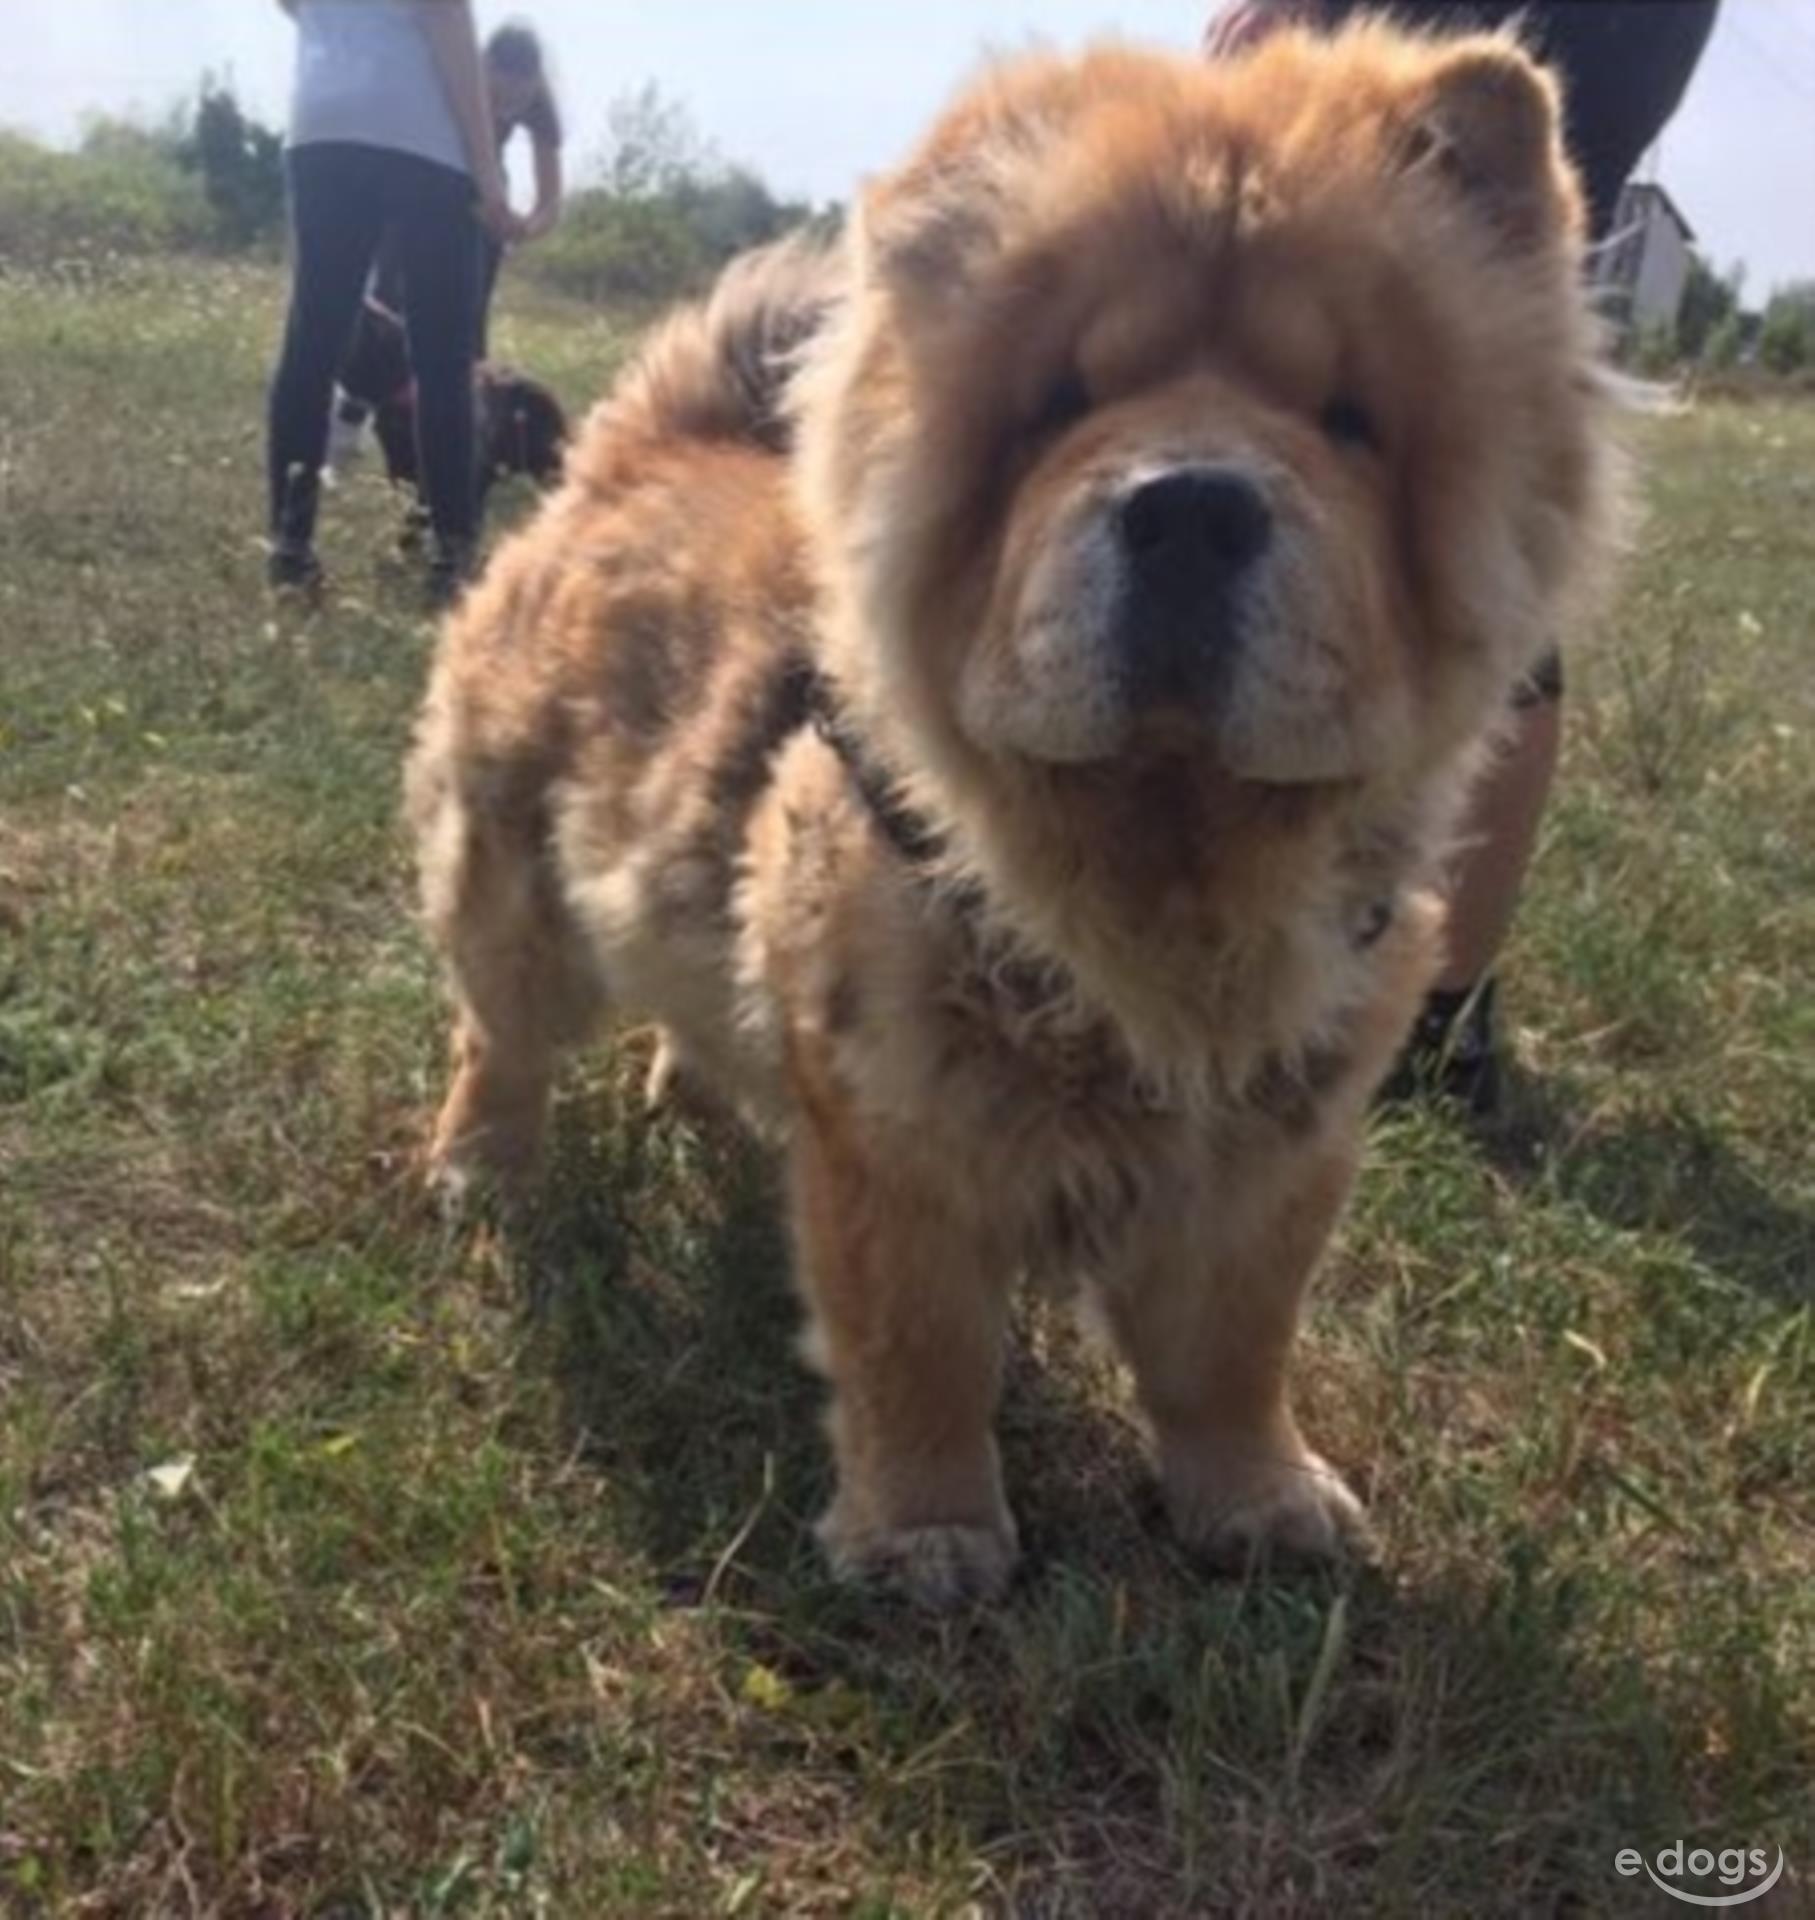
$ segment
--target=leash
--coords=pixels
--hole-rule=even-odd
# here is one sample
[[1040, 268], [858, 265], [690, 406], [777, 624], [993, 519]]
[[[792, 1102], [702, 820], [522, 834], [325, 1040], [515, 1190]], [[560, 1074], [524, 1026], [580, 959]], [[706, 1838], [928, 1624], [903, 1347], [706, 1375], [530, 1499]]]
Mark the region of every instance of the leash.
[[840, 761], [848, 779], [881, 836], [907, 866], [924, 868], [936, 861], [946, 851], [947, 838], [918, 811], [902, 800], [891, 777], [878, 763], [865, 741], [844, 713], [824, 676], [811, 667], [805, 669], [804, 708], [807, 722]]

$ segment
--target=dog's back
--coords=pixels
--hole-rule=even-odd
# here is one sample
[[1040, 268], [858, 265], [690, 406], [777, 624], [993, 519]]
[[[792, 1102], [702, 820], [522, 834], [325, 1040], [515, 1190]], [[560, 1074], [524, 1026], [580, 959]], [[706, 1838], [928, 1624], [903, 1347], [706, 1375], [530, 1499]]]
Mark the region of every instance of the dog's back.
[[576, 1026], [598, 993], [596, 962], [603, 951], [616, 995], [637, 1002], [639, 975], [653, 969], [671, 1000], [679, 982], [697, 982], [698, 1032], [729, 1031], [731, 902], [750, 818], [765, 790], [770, 759], [806, 721], [804, 651], [814, 595], [787, 477], [784, 395], [790, 357], [818, 324], [835, 292], [836, 268], [821, 251], [790, 242], [740, 261], [707, 300], [668, 319], [584, 425], [568, 456], [562, 485], [527, 526], [507, 540], [444, 634], [408, 778], [410, 810], [423, 852], [425, 906], [446, 943], [481, 925], [501, 971], [464, 967], [471, 1030], [520, 1019], [524, 953], [539, 954], [537, 997], [548, 1020]]
[[844, 270], [840, 255], [808, 237], [793, 237], [744, 255], [727, 269], [706, 299], [675, 312], [659, 326], [589, 425], [590, 460], [610, 462], [622, 446], [661, 441], [741, 442], [778, 453], [786, 450], [790, 434], [783, 398], [795, 358], [823, 324], [839, 296]]
[[707, 299], [680, 310], [660, 325], [567, 449], [562, 486], [536, 518], [500, 548], [484, 580], [448, 630], [440, 665], [447, 674], [469, 657], [488, 660], [486, 675], [547, 675], [601, 703], [594, 720], [613, 737], [655, 739], [704, 698], [719, 652], [770, 652], [752, 610], [799, 601], [798, 540], [784, 475], [788, 429], [783, 402], [792, 359], [836, 297], [837, 265], [830, 255], [801, 241], [785, 241], [734, 262]]

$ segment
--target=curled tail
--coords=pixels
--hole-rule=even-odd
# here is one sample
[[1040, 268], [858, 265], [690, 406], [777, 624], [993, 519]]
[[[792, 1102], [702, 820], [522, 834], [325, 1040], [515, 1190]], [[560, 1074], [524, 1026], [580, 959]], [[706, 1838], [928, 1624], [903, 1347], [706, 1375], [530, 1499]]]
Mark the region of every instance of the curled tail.
[[590, 464], [583, 445], [578, 466], [611, 464], [607, 448], [637, 441], [683, 437], [739, 440], [784, 453], [790, 444], [790, 424], [783, 401], [796, 356], [822, 325], [843, 284], [844, 266], [838, 247], [801, 233], [744, 254], [728, 265], [707, 297], [677, 310], [658, 325], [588, 425], [585, 439], [602, 459]]

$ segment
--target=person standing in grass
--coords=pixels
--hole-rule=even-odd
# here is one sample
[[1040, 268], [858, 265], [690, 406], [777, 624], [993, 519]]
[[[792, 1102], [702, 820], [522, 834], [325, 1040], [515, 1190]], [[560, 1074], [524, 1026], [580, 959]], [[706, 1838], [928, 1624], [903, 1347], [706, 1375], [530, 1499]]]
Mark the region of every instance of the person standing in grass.
[[[499, 155], [520, 130], [530, 139], [534, 171], [535, 200], [516, 237], [528, 242], [548, 234], [558, 221], [564, 193], [563, 127], [540, 38], [532, 27], [515, 20], [496, 30], [486, 42], [483, 60]], [[499, 237], [487, 232], [482, 241], [477, 353], [482, 360], [488, 353], [490, 308], [505, 249]]]
[[420, 473], [434, 539], [429, 584], [435, 602], [450, 601], [473, 565], [478, 520], [473, 379], [478, 347], [483, 235], [503, 245], [520, 229], [510, 207], [469, 0], [277, 0], [297, 24], [297, 66], [286, 161], [293, 241], [292, 289], [283, 345], [269, 398], [269, 581], [276, 589], [314, 594], [321, 580], [314, 539], [335, 372], [352, 330], [379, 246], [389, 231], [397, 251], [417, 401]]
[[[514, 21], [496, 30], [485, 44], [483, 69], [500, 158], [518, 130], [527, 134], [531, 143], [536, 200], [515, 237], [528, 242], [549, 233], [558, 221], [564, 194], [563, 128], [540, 39], [532, 27]], [[339, 472], [359, 460], [372, 407], [365, 401], [343, 394], [337, 403], [328, 446], [328, 464]], [[505, 251], [502, 241], [490, 231], [482, 233], [476, 351], [481, 362], [488, 357], [490, 309]], [[395, 241], [387, 234], [368, 289], [373, 299], [392, 312], [403, 310], [403, 273]]]
[[[1477, 789], [1450, 885], [1447, 963], [1386, 1093], [1391, 1098], [1428, 1090], [1454, 1097], [1478, 1117], [1491, 1115], [1500, 1101], [1500, 1058], [1494, 1023], [1496, 987], [1493, 965], [1515, 915], [1560, 752], [1563, 666], [1554, 650], [1513, 691], [1504, 746]], [[1657, 140], [1684, 97], [1714, 26], [1719, 0], [1393, 0], [1390, 11], [1400, 22], [1440, 30], [1513, 26], [1564, 81], [1567, 141], [1581, 177], [1591, 237], [1599, 246], [1609, 243], [1624, 188], [1644, 153]], [[1233, 56], [1286, 26], [1326, 32], [1377, 8], [1378, 0], [1229, 0], [1210, 20], [1203, 43], [1211, 58]]]

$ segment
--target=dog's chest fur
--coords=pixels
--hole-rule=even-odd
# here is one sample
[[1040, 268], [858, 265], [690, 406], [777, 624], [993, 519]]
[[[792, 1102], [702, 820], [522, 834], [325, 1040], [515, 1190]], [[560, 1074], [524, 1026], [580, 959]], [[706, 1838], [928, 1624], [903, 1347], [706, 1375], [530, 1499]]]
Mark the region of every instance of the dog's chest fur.
[[[1267, 1086], [1209, 1113], [1145, 1079], [1109, 1019], [1084, 1007], [1063, 971], [991, 934], [966, 903], [941, 897], [892, 853], [871, 844], [861, 848], [862, 871], [845, 876], [859, 899], [881, 891], [890, 904], [851, 914], [813, 912], [830, 966], [770, 977], [773, 1019], [812, 1033], [857, 1110], [869, 1117], [876, 1150], [896, 1164], [919, 1163], [938, 1205], [970, 1214], [1015, 1267], [1048, 1286], [1108, 1275], [1136, 1249], [1142, 1223], [1199, 1191], [1258, 1132], [1313, 1126], [1322, 1090], [1283, 1062], [1269, 1064]], [[828, 836], [850, 848], [854, 820], [839, 798], [833, 810], [844, 833], [796, 813], [798, 872], [818, 897], [841, 884], [838, 863], [826, 859]], [[834, 930], [841, 921], [860, 930], [846, 945]]]

